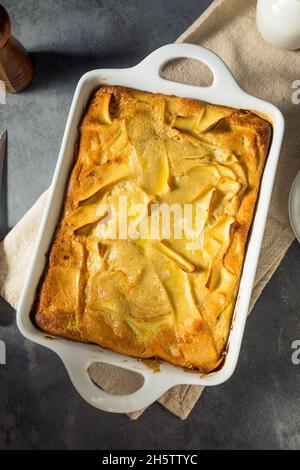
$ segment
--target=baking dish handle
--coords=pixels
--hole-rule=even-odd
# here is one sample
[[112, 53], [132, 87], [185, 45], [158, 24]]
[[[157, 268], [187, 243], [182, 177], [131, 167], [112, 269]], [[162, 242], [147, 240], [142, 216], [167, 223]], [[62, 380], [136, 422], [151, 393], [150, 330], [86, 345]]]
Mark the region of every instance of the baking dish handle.
[[[133, 69], [138, 69], [144, 73], [144, 79], [147, 78], [155, 87], [155, 81], [169, 80], [161, 76], [162, 69], [166, 63], [172, 60], [182, 58], [188, 58], [197, 60], [205, 64], [211, 71], [213, 75], [213, 83], [209, 86], [197, 86], [198, 90], [203, 89], [213, 91], [226, 88], [226, 92], [232, 92], [236, 93], [236, 87], [240, 88], [233, 76], [228, 68], [219, 56], [210, 50], [197, 45], [186, 43], [175, 43], [163, 46], [152, 53], [148, 56]], [[180, 84], [184, 87], [189, 87], [192, 85]]]
[[[104, 360], [98, 356], [97, 359], [94, 355], [92, 360], [90, 354], [83, 354], [79, 347], [79, 353], [72, 351], [67, 352], [64, 350], [63, 354], [59, 354], [66, 368], [70, 378], [74, 386], [80, 395], [89, 403], [99, 409], [110, 412], [121, 413], [128, 413], [140, 410], [148, 406], [158, 399], [158, 398], [176, 383], [172, 383], [171, 377], [168, 378], [159, 373], [151, 370], [140, 369], [136, 370], [128, 364], [121, 365], [120, 362], [113, 359], [113, 353], [111, 360], [105, 356]], [[144, 382], [140, 389], [130, 394], [122, 395], [116, 395], [108, 393], [99, 388], [91, 379], [88, 373], [88, 367], [94, 362], [101, 362], [133, 371], [143, 376]]]

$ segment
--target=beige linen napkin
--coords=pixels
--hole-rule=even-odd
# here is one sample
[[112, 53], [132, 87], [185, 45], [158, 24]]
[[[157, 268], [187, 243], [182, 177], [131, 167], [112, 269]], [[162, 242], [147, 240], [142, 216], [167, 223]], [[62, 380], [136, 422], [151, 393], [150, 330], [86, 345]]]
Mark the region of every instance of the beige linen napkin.
[[[203, 45], [217, 52], [230, 67], [240, 85], [247, 91], [279, 106], [285, 115], [287, 129], [276, 181], [262, 250], [252, 297], [251, 308], [283, 257], [294, 238], [289, 225], [287, 206], [288, 192], [293, 179], [300, 167], [300, 159], [298, 154], [300, 145], [300, 107], [292, 104], [292, 82], [300, 77], [300, 52], [290, 52], [272, 48], [261, 39], [255, 25], [255, 0], [216, 0], [200, 18], [177, 40]], [[23, 284], [24, 274], [31, 259], [34, 241], [46, 199], [45, 192], [32, 208], [9, 234], [0, 246], [0, 293], [12, 306], [16, 307], [20, 291]], [[141, 380], [126, 372], [96, 363], [90, 370], [90, 375], [103, 389], [116, 393], [127, 393], [137, 388]], [[177, 386], [163, 395], [159, 400], [162, 405], [182, 419], [186, 419], [204, 389], [199, 386]], [[168, 78], [199, 85], [205, 79], [203, 69], [198, 62], [189, 60], [179, 60], [168, 65], [164, 72]], [[144, 410], [129, 415], [133, 419], [139, 417]]]

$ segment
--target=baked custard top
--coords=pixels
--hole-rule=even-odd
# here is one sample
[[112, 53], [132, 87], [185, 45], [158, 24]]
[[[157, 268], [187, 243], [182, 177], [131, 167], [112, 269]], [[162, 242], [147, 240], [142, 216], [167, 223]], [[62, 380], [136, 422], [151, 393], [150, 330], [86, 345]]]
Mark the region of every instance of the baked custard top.
[[[79, 148], [68, 186], [64, 207], [49, 256], [48, 264], [39, 288], [33, 310], [34, 322], [45, 331], [80, 341], [96, 343], [128, 355], [144, 358], [157, 357], [188, 368], [197, 368], [202, 372], [211, 371], [221, 363], [229, 332], [242, 269], [248, 233], [253, 216], [261, 177], [270, 142], [271, 128], [269, 123], [252, 112], [211, 105], [196, 100], [143, 92], [114, 86], [100, 88], [94, 95], [80, 128]], [[165, 208], [171, 208], [169, 220], [175, 220], [175, 208], [190, 207], [183, 216], [184, 233], [178, 236], [176, 224], [171, 224], [168, 233], [152, 233], [149, 225], [154, 219], [162, 225], [163, 216], [159, 208], [163, 203]], [[114, 234], [106, 229], [112, 220], [118, 223]], [[127, 212], [127, 228], [123, 226], [125, 208]], [[148, 227], [138, 231], [146, 221]], [[138, 211], [132, 207], [143, 207]], [[200, 215], [196, 220], [198, 207]]]

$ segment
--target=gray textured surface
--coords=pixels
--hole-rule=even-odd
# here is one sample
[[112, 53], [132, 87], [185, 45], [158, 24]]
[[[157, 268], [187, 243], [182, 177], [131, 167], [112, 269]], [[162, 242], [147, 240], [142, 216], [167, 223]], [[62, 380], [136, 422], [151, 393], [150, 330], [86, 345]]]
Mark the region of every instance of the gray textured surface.
[[[170, 449], [267, 448], [300, 449], [300, 367], [291, 363], [291, 343], [300, 337], [300, 247], [295, 243], [289, 251], [284, 261], [261, 297], [247, 325], [239, 363], [234, 376], [225, 384], [206, 391], [186, 422], [182, 422], [155, 403], [137, 422], [131, 422], [126, 416], [105, 414], [89, 406], [75, 392], [59, 359], [54, 354], [23, 339], [16, 328], [14, 311], [0, 300], [0, 339], [5, 340], [7, 347], [7, 365], [0, 367], [0, 448], [13, 449], [47, 448], [128, 449]], [[0, 127], [5, 126], [9, 130], [8, 195], [8, 220], [11, 228], [49, 184], [52, 176], [70, 103], [76, 82], [85, 71], [97, 67], [133, 65], [152, 50], [165, 43], [172, 42], [202, 12], [211, 0], [112, 0], [108, 1], [84, 0], [53, 1], [41, 0], [3, 0], [4, 4], [11, 13], [15, 33], [32, 53], [36, 70], [34, 82], [27, 91], [17, 96], [9, 96], [7, 105], [0, 107]]]

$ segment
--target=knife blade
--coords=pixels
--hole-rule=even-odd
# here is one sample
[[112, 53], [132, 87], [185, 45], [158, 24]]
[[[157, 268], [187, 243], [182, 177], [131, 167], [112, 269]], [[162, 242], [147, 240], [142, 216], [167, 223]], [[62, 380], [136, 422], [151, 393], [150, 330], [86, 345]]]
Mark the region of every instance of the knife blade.
[[0, 135], [0, 241], [1, 241], [5, 234], [7, 229], [6, 225], [5, 208], [5, 201], [3, 198], [2, 186], [3, 180], [3, 176], [4, 162], [6, 153], [7, 137], [7, 132], [5, 129]]
[[7, 131], [5, 129], [0, 135], [0, 195], [1, 193], [2, 184], [3, 174], [4, 162], [6, 150], [7, 135]]

